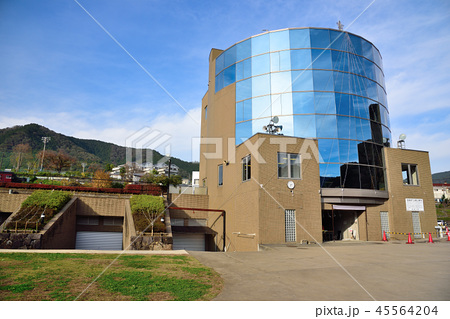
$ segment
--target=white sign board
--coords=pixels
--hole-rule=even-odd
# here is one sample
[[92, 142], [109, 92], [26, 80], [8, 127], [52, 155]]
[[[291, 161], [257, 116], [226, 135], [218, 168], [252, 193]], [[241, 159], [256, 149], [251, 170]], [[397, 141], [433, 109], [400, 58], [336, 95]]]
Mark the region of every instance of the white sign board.
[[423, 199], [406, 198], [406, 210], [409, 211], [424, 211]]

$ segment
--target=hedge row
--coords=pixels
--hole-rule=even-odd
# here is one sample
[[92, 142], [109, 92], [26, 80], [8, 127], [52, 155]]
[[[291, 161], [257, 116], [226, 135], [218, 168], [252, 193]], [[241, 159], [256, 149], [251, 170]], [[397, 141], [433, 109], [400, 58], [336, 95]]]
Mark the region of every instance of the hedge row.
[[48, 190], [62, 190], [67, 191], [88, 192], [105, 193], [128, 194], [148, 194], [158, 196], [162, 195], [166, 191], [165, 187], [157, 185], [134, 185], [132, 184], [126, 185], [124, 189], [116, 188], [97, 188], [93, 187], [73, 186], [63, 186], [55, 185], [39, 184], [21, 183], [1, 182], [0, 187], [7, 188], [37, 189]]
[[33, 192], [30, 196], [25, 199], [21, 206], [22, 208], [31, 207], [36, 207], [44, 209], [47, 208], [52, 209], [58, 211], [63, 208], [63, 207], [71, 198], [71, 194], [67, 192], [61, 191], [38, 190]]

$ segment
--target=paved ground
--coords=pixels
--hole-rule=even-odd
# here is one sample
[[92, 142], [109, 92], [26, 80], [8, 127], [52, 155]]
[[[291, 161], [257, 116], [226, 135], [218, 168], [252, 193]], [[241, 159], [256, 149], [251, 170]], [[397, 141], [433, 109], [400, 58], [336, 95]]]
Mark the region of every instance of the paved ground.
[[215, 300], [318, 300], [322, 301], [341, 300], [376, 300], [380, 301], [399, 300], [411, 301], [415, 300], [450, 301], [450, 242], [441, 239], [433, 244], [418, 241], [413, 245], [408, 245], [404, 242], [338, 242], [324, 244], [322, 249], [319, 245], [298, 245], [293, 247], [281, 246], [269, 246], [266, 251], [254, 252], [234, 252], [230, 253], [210, 252], [188, 252], [205, 265], [212, 267], [223, 276], [225, 284], [222, 293], [217, 296]]

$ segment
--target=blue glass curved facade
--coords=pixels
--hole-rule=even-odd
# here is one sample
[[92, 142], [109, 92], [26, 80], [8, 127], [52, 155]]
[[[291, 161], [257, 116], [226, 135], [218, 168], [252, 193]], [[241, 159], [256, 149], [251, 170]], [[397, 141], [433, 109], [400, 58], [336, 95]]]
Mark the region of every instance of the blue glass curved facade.
[[264, 132], [262, 127], [268, 124], [272, 116], [278, 116], [285, 135], [308, 138], [317, 138], [319, 146], [321, 186], [368, 189], [385, 189], [384, 167], [381, 147], [388, 146], [391, 136], [381, 55], [371, 43], [360, 37], [347, 32], [330, 29], [302, 28], [274, 31], [249, 38], [232, 46], [218, 56], [215, 63], [215, 93], [235, 82], [236, 98], [235, 108], [236, 116], [236, 127], [235, 131], [236, 143], [240, 144], [257, 132]]

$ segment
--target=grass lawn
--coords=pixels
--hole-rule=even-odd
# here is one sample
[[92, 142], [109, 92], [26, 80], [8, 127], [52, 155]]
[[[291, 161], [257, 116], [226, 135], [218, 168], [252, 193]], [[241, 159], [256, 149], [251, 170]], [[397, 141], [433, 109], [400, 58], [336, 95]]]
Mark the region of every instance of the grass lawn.
[[[104, 301], [127, 300], [211, 300], [221, 291], [223, 282], [219, 275], [213, 270], [204, 266], [191, 256], [131, 255], [123, 255], [115, 261], [118, 255], [88, 254], [30, 253], [0, 253], [0, 300], [40, 301], [47, 300], [85, 300]], [[92, 283], [103, 270], [110, 266], [96, 281]], [[79, 297], [79, 295], [90, 285], [89, 289]]]

